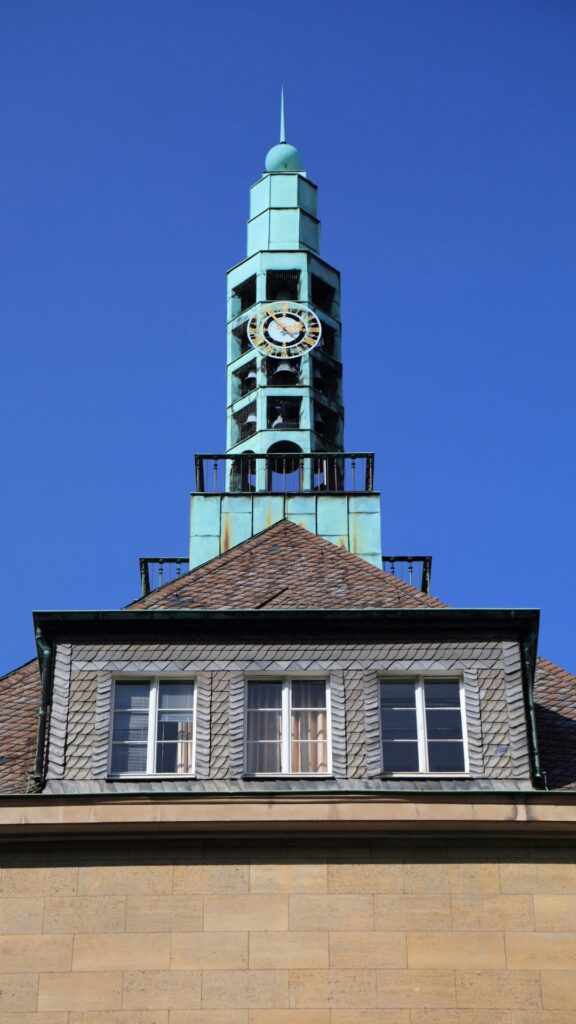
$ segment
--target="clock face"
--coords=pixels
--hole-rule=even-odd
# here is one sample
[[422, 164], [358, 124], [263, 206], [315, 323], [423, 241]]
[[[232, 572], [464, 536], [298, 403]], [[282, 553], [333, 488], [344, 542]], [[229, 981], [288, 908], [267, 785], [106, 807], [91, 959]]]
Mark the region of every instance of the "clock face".
[[253, 314], [247, 325], [247, 334], [252, 345], [264, 354], [273, 358], [288, 359], [301, 356], [316, 346], [321, 338], [321, 324], [317, 316], [304, 306], [293, 302], [280, 301], [266, 304]]

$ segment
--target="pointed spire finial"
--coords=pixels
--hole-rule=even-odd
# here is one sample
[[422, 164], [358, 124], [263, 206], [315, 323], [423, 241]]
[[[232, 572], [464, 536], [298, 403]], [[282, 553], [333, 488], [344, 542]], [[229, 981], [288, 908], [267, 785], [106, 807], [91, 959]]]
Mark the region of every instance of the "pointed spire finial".
[[280, 117], [280, 142], [270, 149], [266, 156], [265, 165], [266, 173], [303, 172], [300, 155], [297, 148], [286, 143], [286, 134], [284, 100], [284, 89], [282, 85], [281, 92]]
[[285, 143], [286, 141], [285, 119], [284, 100], [284, 89], [282, 85], [281, 90], [281, 101], [280, 124], [280, 143]]

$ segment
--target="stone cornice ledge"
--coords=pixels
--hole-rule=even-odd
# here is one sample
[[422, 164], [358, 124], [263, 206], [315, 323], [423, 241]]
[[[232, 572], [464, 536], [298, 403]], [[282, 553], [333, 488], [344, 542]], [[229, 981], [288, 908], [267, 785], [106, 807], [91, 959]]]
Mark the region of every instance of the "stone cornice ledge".
[[329, 794], [235, 795], [204, 795], [200, 797], [178, 794], [86, 796], [37, 795], [0, 797], [0, 838], [50, 834], [54, 837], [77, 833], [99, 834], [153, 832], [331, 832], [369, 831], [374, 832], [492, 832], [527, 833], [576, 832], [576, 791], [526, 793], [430, 794]]

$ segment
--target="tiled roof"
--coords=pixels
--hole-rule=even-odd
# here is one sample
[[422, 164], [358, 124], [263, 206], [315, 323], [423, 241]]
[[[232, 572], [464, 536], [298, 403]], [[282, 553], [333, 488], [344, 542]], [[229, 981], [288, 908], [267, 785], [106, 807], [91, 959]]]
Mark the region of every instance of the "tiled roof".
[[543, 658], [538, 658], [534, 690], [535, 698], [537, 727], [542, 768], [546, 772], [548, 787], [553, 788], [576, 788], [576, 676]]
[[34, 767], [40, 696], [40, 674], [37, 660], [33, 660], [8, 674], [0, 679], [0, 793], [19, 793], [28, 791], [30, 775]]
[[440, 601], [286, 519], [268, 529], [130, 605], [132, 609], [161, 608], [388, 608], [445, 607]]

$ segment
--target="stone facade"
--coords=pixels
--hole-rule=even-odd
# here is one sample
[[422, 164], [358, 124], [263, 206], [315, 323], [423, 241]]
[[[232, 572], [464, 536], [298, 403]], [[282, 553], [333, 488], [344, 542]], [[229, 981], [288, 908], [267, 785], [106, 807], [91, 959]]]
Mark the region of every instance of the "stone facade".
[[[466, 695], [466, 718], [470, 765], [470, 779], [430, 781], [434, 788], [491, 787], [532, 788], [519, 645], [508, 641], [469, 641], [457, 642], [330, 644], [229, 643], [223, 644], [58, 644], [55, 661], [53, 709], [48, 750], [47, 792], [92, 792], [141, 787], [142, 782], [107, 781], [110, 710], [113, 677], [121, 673], [193, 672], [198, 690], [196, 780], [158, 780], [145, 785], [159, 789], [227, 788], [232, 792], [251, 787], [244, 779], [244, 681], [252, 673], [312, 672], [329, 678], [333, 695], [332, 710], [333, 786], [426, 787], [426, 780], [381, 780], [379, 717], [379, 677], [388, 672], [458, 672], [464, 680]], [[300, 781], [260, 782], [272, 789], [303, 786]], [[315, 780], [305, 779], [305, 788], [315, 788]]]
[[4, 1024], [446, 1024], [573, 1024], [576, 1019], [576, 865], [573, 845], [526, 841], [399, 838], [193, 839], [53, 843], [15, 846], [3, 853], [0, 881], [0, 1018]]

